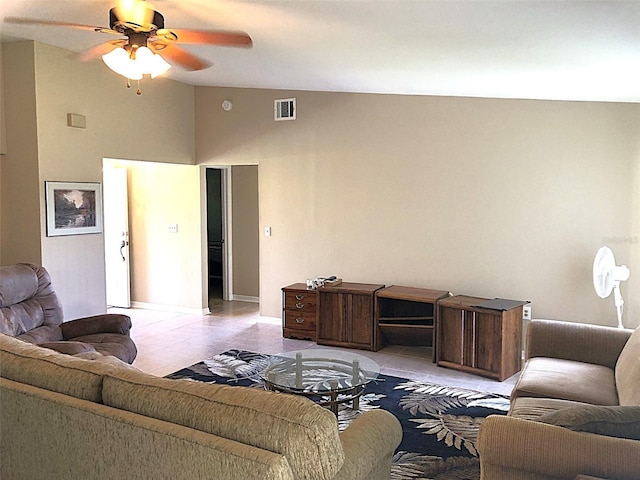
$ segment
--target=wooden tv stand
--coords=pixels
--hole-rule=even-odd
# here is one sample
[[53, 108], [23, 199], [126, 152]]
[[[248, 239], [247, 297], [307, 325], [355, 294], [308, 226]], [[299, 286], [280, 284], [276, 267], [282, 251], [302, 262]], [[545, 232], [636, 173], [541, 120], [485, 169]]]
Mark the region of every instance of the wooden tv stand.
[[435, 356], [436, 344], [435, 339], [436, 321], [438, 313], [437, 307], [439, 300], [450, 297], [450, 293], [446, 291], [392, 285], [376, 292], [375, 322], [376, 326], [376, 351], [388, 344], [432, 346], [434, 362], [436, 358]]

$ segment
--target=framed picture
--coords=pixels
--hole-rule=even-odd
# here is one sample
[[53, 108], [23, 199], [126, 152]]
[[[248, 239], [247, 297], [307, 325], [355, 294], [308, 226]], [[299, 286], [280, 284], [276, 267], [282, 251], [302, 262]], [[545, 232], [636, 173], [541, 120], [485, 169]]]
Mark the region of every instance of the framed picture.
[[47, 237], [56, 236], [101, 233], [103, 229], [102, 210], [102, 195], [100, 183], [85, 183], [53, 182], [45, 181], [46, 203]]

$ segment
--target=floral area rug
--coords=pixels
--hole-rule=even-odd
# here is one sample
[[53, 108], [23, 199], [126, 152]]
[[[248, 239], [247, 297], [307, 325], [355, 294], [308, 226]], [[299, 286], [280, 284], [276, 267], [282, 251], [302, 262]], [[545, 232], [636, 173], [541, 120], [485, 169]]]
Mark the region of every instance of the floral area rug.
[[[393, 413], [400, 421], [403, 429], [403, 439], [394, 456], [390, 480], [418, 479], [457, 480], [478, 480], [480, 476], [478, 454], [475, 447], [478, 430], [485, 417], [491, 414], [506, 414], [509, 406], [509, 398], [500, 395], [410, 380], [393, 376], [381, 375], [369, 385], [360, 400], [358, 411], [353, 411], [350, 403], [340, 404], [338, 422], [341, 431], [356, 417], [366, 411], [381, 408]], [[185, 378], [203, 382], [264, 388], [259, 374], [268, 366], [269, 356], [241, 350], [231, 350], [171, 374], [167, 378]]]

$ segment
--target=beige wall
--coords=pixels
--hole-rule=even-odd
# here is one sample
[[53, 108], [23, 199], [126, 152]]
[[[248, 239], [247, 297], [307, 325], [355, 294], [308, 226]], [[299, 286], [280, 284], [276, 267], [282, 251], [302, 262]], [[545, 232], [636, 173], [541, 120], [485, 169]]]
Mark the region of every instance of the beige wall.
[[4, 155], [6, 152], [6, 117], [5, 113], [4, 92], [4, 78], [3, 59], [2, 61], [3, 53], [3, 48], [0, 42], [0, 155]]
[[[297, 92], [199, 87], [196, 91], [196, 158], [200, 164], [238, 164], [259, 162], [260, 202], [260, 227], [272, 226], [273, 237], [260, 237], [260, 274], [261, 314], [279, 316], [282, 286], [309, 278], [334, 274], [351, 281], [419, 286], [449, 290], [455, 293], [532, 300], [533, 316], [616, 325], [613, 299], [601, 300], [594, 293], [591, 278], [593, 256], [606, 239], [638, 236], [638, 206], [634, 206], [633, 176], [639, 160], [640, 104], [618, 104]], [[628, 326], [640, 325], [640, 290], [629, 281], [623, 286]], [[273, 122], [273, 99], [297, 96], [298, 121]], [[612, 246], [620, 263], [627, 263], [633, 272], [640, 272], [635, 245], [621, 241]], [[233, 100], [234, 110], [225, 113], [219, 106], [223, 99]]]
[[[640, 135], [636, 137], [635, 158], [632, 162], [633, 173], [630, 177], [632, 180], [632, 195], [631, 208], [627, 209], [631, 216], [631, 227], [626, 238], [628, 241], [630, 253], [627, 264], [631, 269], [631, 274], [629, 280], [621, 288], [625, 301], [623, 317], [625, 326], [633, 326], [634, 316], [636, 324], [640, 324], [640, 308], [638, 305], [640, 294]], [[619, 259], [616, 263], [620, 264]]]
[[3, 44], [2, 73], [5, 103], [2, 113], [8, 120], [6, 124], [6, 155], [0, 156], [0, 168], [2, 172], [0, 176], [0, 263], [7, 264], [18, 262], [27, 262], [40, 263], [42, 259], [40, 217], [40, 192], [41, 186], [38, 175], [38, 136], [36, 120], [36, 98], [34, 44], [29, 42], [11, 44], [11, 48]]
[[[135, 88], [127, 89], [123, 78], [111, 72], [100, 62], [80, 63], [68, 51], [37, 43], [28, 42], [4, 44], [5, 72], [29, 62], [33, 63], [32, 72], [23, 75], [27, 82], [35, 82], [35, 95], [27, 105], [32, 111], [9, 109], [7, 104], [7, 140], [8, 157], [19, 156], [22, 163], [27, 157], [11, 148], [18, 133], [13, 127], [16, 119], [30, 126], [37, 124], [37, 145], [32, 137], [26, 142], [31, 150], [37, 147], [37, 152], [28, 156], [30, 167], [37, 158], [37, 174], [31, 173], [18, 181], [32, 189], [28, 201], [39, 200], [39, 226], [30, 219], [27, 229], [42, 229], [39, 237], [42, 253], [42, 263], [51, 273], [68, 318], [102, 312], [106, 309], [103, 235], [45, 237], [45, 227], [43, 185], [46, 180], [101, 182], [102, 159], [106, 157], [186, 164], [194, 164], [194, 87], [163, 79], [142, 81], [142, 95], [136, 95]], [[66, 125], [67, 112], [86, 116], [87, 129], [70, 128]], [[13, 236], [20, 222], [17, 218], [6, 219], [3, 215], [3, 228], [13, 233], [9, 243], [36, 236]], [[5, 77], [5, 95], [8, 104], [25, 86], [10, 83]], [[26, 43], [35, 52], [28, 61], [20, 53]], [[199, 276], [201, 267], [197, 264], [180, 266]], [[5, 260], [10, 262], [24, 260], [19, 250]], [[17, 177], [9, 178], [3, 165], [2, 178], [6, 185]], [[8, 197], [10, 193], [3, 190], [3, 209]], [[169, 277], [177, 272], [167, 271]]]
[[[631, 267], [631, 279], [622, 286], [628, 326], [638, 325], [640, 314], [639, 216], [640, 105], [370, 95], [213, 88], [195, 88], [191, 87], [163, 79], [142, 82], [143, 96], [139, 96], [99, 62], [81, 64], [69, 58], [69, 51], [28, 42], [3, 45], [7, 155], [0, 159], [1, 207], [0, 262], [41, 261], [51, 270], [69, 318], [105, 310], [102, 235], [45, 238], [43, 186], [45, 180], [100, 181], [103, 156], [170, 163], [234, 165], [259, 164], [260, 227], [272, 226], [273, 236], [260, 238], [260, 292], [263, 315], [280, 316], [280, 287], [318, 275], [338, 274], [346, 280], [443, 288], [458, 293], [530, 299], [535, 317], [561, 318], [615, 325], [613, 299], [597, 299], [591, 285], [591, 263], [598, 247], [608, 240], [619, 261]], [[298, 97], [298, 121], [273, 122], [273, 99]], [[166, 277], [186, 271], [201, 279], [203, 266], [195, 261], [164, 273]], [[86, 115], [87, 130], [66, 127], [66, 113]], [[225, 113], [219, 106], [224, 98], [234, 101], [234, 110]]]
[[234, 298], [240, 297], [249, 297], [257, 299], [259, 295], [259, 246], [258, 169], [256, 165], [244, 165], [231, 167], [232, 187], [232, 203], [233, 287], [232, 291]]

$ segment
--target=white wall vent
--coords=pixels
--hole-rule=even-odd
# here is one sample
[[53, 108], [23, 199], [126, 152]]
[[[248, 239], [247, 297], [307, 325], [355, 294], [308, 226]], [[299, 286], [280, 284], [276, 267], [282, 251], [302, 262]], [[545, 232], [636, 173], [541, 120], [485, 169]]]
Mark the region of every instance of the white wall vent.
[[296, 98], [290, 98], [288, 99], [279, 99], [274, 101], [274, 120], [278, 121], [289, 120], [296, 120]]

